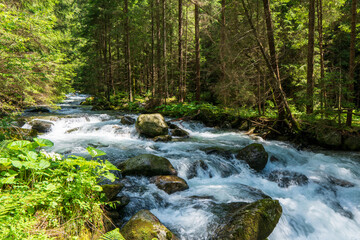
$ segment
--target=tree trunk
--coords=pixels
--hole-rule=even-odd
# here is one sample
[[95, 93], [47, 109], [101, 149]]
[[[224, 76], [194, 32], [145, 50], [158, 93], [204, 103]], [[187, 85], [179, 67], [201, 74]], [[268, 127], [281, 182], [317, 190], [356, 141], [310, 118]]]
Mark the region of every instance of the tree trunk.
[[183, 28], [182, 23], [183, 19], [182, 12], [182, 0], [178, 0], [178, 24], [179, 24], [178, 29], [178, 38], [179, 36], [178, 43], [178, 48], [179, 54], [178, 52], [179, 62], [179, 100], [180, 102], [184, 102], [183, 89], [183, 61], [182, 44], [182, 40]]
[[323, 115], [324, 107], [326, 108], [326, 97], [325, 99], [326, 94], [325, 83], [324, 85], [325, 77], [325, 72], [324, 59], [323, 40], [323, 22], [322, 24], [323, 18], [323, 13], [322, 0], [317, 0], [317, 5], [318, 21], [318, 25], [319, 43], [320, 63], [320, 85], [321, 91], [320, 89], [321, 108], [322, 112], [321, 115], [323, 119]]
[[125, 0], [124, 12], [125, 18], [125, 43], [126, 51], [125, 58], [127, 69], [127, 76], [129, 100], [130, 102], [134, 102], [133, 101], [132, 80], [130, 79], [132, 78], [131, 73], [131, 64], [130, 45], [130, 36], [129, 25], [128, 6], [128, 0]]
[[167, 64], [167, 60], [166, 62], [167, 56], [167, 36], [166, 17], [166, 0], [162, 0], [162, 4], [163, 8], [162, 7], [163, 21], [163, 64], [164, 78], [163, 76], [164, 82], [163, 81], [164, 85], [163, 91], [165, 103], [166, 103], [166, 98], [168, 98], [168, 81]]
[[154, 45], [155, 47], [154, 38], [155, 38], [154, 31], [154, 1], [156, 0], [151, 0], [151, 76], [152, 92], [152, 96], [154, 99], [155, 95], [155, 86], [156, 84], [155, 79], [154, 56]]
[[199, 20], [199, 8], [198, 3], [195, 3], [195, 58], [196, 76], [196, 101], [200, 101], [200, 85], [201, 87], [200, 80], [200, 39]]
[[308, 36], [308, 46], [307, 67], [307, 99], [306, 110], [307, 114], [311, 114], [313, 111], [313, 102], [314, 80], [313, 76], [314, 64], [314, 43], [315, 21], [315, 0], [310, 0], [309, 5], [309, 24], [308, 31], [309, 29]]
[[157, 98], [161, 99], [162, 93], [162, 77], [161, 68], [162, 70], [161, 61], [161, 35], [160, 16], [160, 12], [161, 14], [160, 7], [160, 0], [157, 0], [156, 3], [157, 14], [156, 15], [156, 24], [157, 30], [156, 35], [157, 43], [156, 50], [157, 48], [157, 53], [156, 57], [157, 61], [157, 81], [156, 94], [156, 98]]
[[225, 81], [226, 73], [225, 53], [225, 45], [226, 37], [225, 28], [226, 20], [225, 16], [226, 0], [221, 0], [221, 20], [220, 39], [220, 47], [219, 51], [220, 55], [221, 73], [221, 77], [220, 81], [223, 82]]
[[[349, 81], [348, 92], [349, 90], [348, 99], [349, 103], [351, 104], [353, 103], [354, 95], [354, 82], [355, 62], [355, 52], [356, 32], [356, 26], [357, 4], [356, 0], [352, 0], [351, 15], [352, 13], [351, 24], [351, 28], [350, 49], [349, 70]], [[351, 105], [347, 113], [347, 117], [346, 124], [347, 126], [351, 126], [352, 122], [352, 114], [353, 110]]]
[[271, 13], [270, 4], [269, 0], [263, 0], [264, 9], [266, 25], [267, 30], [268, 40], [270, 55], [270, 65], [274, 74], [274, 81], [273, 86], [274, 84], [275, 98], [277, 103], [279, 119], [284, 120], [286, 119], [285, 112], [285, 108], [288, 115], [288, 117], [292, 124], [295, 129], [299, 129], [299, 125], [297, 121], [293, 116], [289, 106], [284, 92], [281, 85], [281, 81], [278, 64], [275, 45], [272, 20]]

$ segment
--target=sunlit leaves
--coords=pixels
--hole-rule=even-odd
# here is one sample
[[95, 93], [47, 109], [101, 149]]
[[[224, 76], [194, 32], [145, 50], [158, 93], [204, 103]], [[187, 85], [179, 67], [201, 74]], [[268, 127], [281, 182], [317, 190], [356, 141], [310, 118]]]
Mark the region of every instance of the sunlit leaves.
[[89, 146], [89, 147], [86, 148], [90, 155], [94, 158], [95, 157], [97, 157], [102, 156], [107, 154], [103, 151]]

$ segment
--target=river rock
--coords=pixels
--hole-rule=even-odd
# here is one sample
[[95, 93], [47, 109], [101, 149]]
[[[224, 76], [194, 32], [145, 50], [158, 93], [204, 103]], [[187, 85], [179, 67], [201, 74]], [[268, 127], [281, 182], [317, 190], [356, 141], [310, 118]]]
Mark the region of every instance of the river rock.
[[68, 129], [70, 130], [65, 131], [65, 134], [69, 134], [76, 131], [80, 130], [80, 127], [75, 127], [77, 128]]
[[316, 128], [315, 135], [316, 133], [316, 140], [322, 145], [338, 148], [340, 148], [342, 145], [342, 136], [341, 132], [340, 132], [335, 129], [327, 128], [323, 128], [319, 127], [321, 128]]
[[220, 156], [226, 159], [231, 159], [233, 156], [232, 152], [228, 150], [222, 149], [218, 147], [212, 147], [204, 149], [204, 152], [209, 155], [212, 154]]
[[[187, 178], [190, 179], [191, 179], [198, 176], [198, 169], [202, 169], [203, 171], [207, 171], [208, 169], [208, 165], [204, 162], [206, 161], [200, 160], [196, 160], [198, 161], [193, 162], [188, 171], [187, 172]], [[211, 175], [210, 177], [212, 177]]]
[[50, 111], [50, 109], [46, 107], [42, 106], [36, 106], [38, 107], [34, 107], [27, 109], [26, 108], [26, 112], [41, 113], [49, 113]]
[[158, 188], [164, 191], [169, 194], [175, 193], [175, 192], [187, 190], [189, 187], [185, 180], [179, 177], [175, 176], [155, 176], [150, 179], [150, 182], [154, 183]]
[[135, 119], [132, 118], [128, 116], [121, 116], [120, 121], [123, 125], [131, 125], [135, 123], [136, 122]]
[[266, 199], [262, 199], [253, 203], [243, 206], [240, 204], [238, 209], [231, 211], [224, 224], [217, 232], [217, 239], [228, 240], [232, 239], [251, 240], [263, 240], [267, 238], [272, 232], [279, 220], [281, 216], [282, 212], [282, 208], [278, 201], [279, 200]]
[[345, 180], [336, 178], [332, 176], [328, 176], [328, 179], [331, 184], [347, 188], [354, 187], [355, 185], [355, 184]]
[[29, 123], [32, 127], [32, 128], [40, 133], [44, 133], [49, 132], [54, 124], [52, 122], [41, 120], [33, 120]]
[[141, 210], [133, 216], [125, 225], [121, 230], [122, 235], [124, 236], [126, 240], [140, 240], [138, 239], [150, 240], [155, 238], [159, 240], [174, 240], [179, 239], [175, 235], [162, 224], [157, 217], [147, 210]]
[[268, 154], [265, 150], [262, 144], [254, 143], [253, 143], [240, 150], [237, 155], [236, 158], [241, 160], [245, 160], [251, 168], [252, 168], [257, 171], [260, 171], [264, 169], [267, 163], [268, 159]]
[[130, 175], [156, 176], [157, 175], [177, 175], [176, 171], [168, 159], [154, 155], [150, 154], [143, 154], [129, 159], [119, 164], [118, 167], [120, 169], [123, 176]]
[[344, 144], [344, 148], [348, 150], [355, 151], [356, 151], [360, 150], [360, 136], [358, 135], [353, 135], [345, 137]]
[[136, 126], [136, 130], [141, 134], [147, 137], [153, 138], [157, 136], [166, 135], [168, 134], [168, 126], [165, 121], [163, 116], [160, 114], [141, 114], [138, 118], [135, 125]]
[[154, 138], [153, 137], [153, 141], [158, 142], [168, 142], [172, 140], [172, 137], [169, 135], [160, 135], [162, 136], [158, 136]]
[[300, 173], [287, 171], [288, 170], [283, 171], [279, 170], [274, 170], [276, 171], [273, 171], [269, 174], [268, 179], [270, 181], [278, 183], [278, 186], [284, 188], [286, 188], [292, 185], [297, 185], [301, 186], [309, 184], [308, 183], [308, 177], [305, 175]]
[[186, 131], [180, 128], [175, 128], [177, 129], [173, 129], [171, 130], [171, 134], [172, 136], [181, 137], [188, 137], [189, 135], [190, 134]]
[[101, 191], [104, 193], [107, 200], [108, 201], [114, 200], [116, 197], [120, 192], [124, 186], [124, 184], [120, 183], [116, 183], [118, 184], [105, 184], [101, 186], [103, 190]]

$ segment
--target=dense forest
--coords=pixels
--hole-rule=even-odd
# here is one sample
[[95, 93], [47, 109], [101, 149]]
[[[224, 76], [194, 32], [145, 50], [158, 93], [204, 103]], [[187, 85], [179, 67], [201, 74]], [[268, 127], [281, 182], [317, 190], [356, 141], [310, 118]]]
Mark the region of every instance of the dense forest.
[[139, 1], [113, 1], [109, 0], [79, 1], [64, 0], [52, 1], [8, 1], [1, 3], [1, 95], [1, 110], [7, 111], [36, 104], [48, 104], [58, 99], [62, 93], [76, 89], [118, 106], [126, 98], [130, 103], [141, 97], [155, 100], [157, 105], [174, 102], [205, 102], [225, 107], [255, 111], [261, 116], [276, 108], [280, 119], [288, 119], [293, 123], [297, 117], [310, 115], [314, 118], [327, 118], [351, 125], [354, 109], [356, 115], [360, 102], [356, 52], [360, 49], [356, 42], [356, 20], [357, 10], [356, 1], [324, 1], [320, 0], [298, 1], [287, 0], [271, 1], [167, 1], [163, 0]]

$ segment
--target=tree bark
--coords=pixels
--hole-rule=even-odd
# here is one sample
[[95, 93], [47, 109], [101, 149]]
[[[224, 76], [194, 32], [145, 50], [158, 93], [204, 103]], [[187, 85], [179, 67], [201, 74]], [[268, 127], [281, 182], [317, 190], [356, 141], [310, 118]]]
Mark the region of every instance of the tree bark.
[[178, 38], [179, 36], [178, 43], [178, 48], [179, 54], [178, 52], [179, 62], [179, 100], [180, 102], [184, 102], [183, 89], [183, 61], [182, 44], [182, 40], [183, 28], [182, 23], [183, 19], [182, 12], [182, 0], [178, 0], [178, 25], [179, 23], [178, 30]]
[[306, 110], [307, 114], [311, 114], [313, 111], [313, 102], [314, 80], [313, 76], [314, 64], [314, 43], [315, 21], [315, 0], [310, 0], [309, 5], [309, 17], [308, 38], [308, 45], [307, 66], [307, 99]]
[[166, 62], [167, 56], [167, 35], [166, 16], [166, 0], [162, 0], [162, 4], [163, 6], [162, 10], [163, 18], [163, 58], [164, 78], [163, 76], [164, 82], [164, 89], [163, 89], [165, 104], [166, 102], [166, 98], [168, 98], [168, 85], [167, 60]]
[[326, 109], [326, 91], [324, 82], [325, 80], [325, 73], [324, 58], [323, 39], [323, 22], [322, 24], [323, 18], [323, 11], [322, 0], [317, 0], [317, 5], [318, 25], [319, 44], [320, 64], [320, 85], [321, 91], [320, 89], [321, 101], [321, 108], [322, 112], [321, 116], [323, 117], [323, 112], [325, 106]]
[[201, 85], [200, 80], [200, 37], [199, 18], [199, 8], [198, 3], [195, 3], [195, 58], [196, 76], [196, 101], [200, 101], [200, 89]]
[[131, 102], [133, 102], [132, 80], [131, 71], [131, 64], [130, 45], [130, 34], [129, 25], [128, 6], [128, 0], [125, 0], [124, 4], [125, 26], [125, 40], [126, 54], [125, 54], [127, 70], [127, 76], [129, 100]]
[[[351, 15], [352, 15], [351, 22], [351, 28], [350, 49], [349, 70], [349, 84], [348, 89], [349, 93], [348, 96], [348, 101], [353, 104], [354, 96], [354, 83], [355, 63], [355, 52], [356, 32], [356, 26], [357, 4], [356, 0], [352, 0]], [[353, 110], [351, 106], [348, 110], [347, 115], [346, 125], [351, 127], [352, 122], [352, 118]]]

